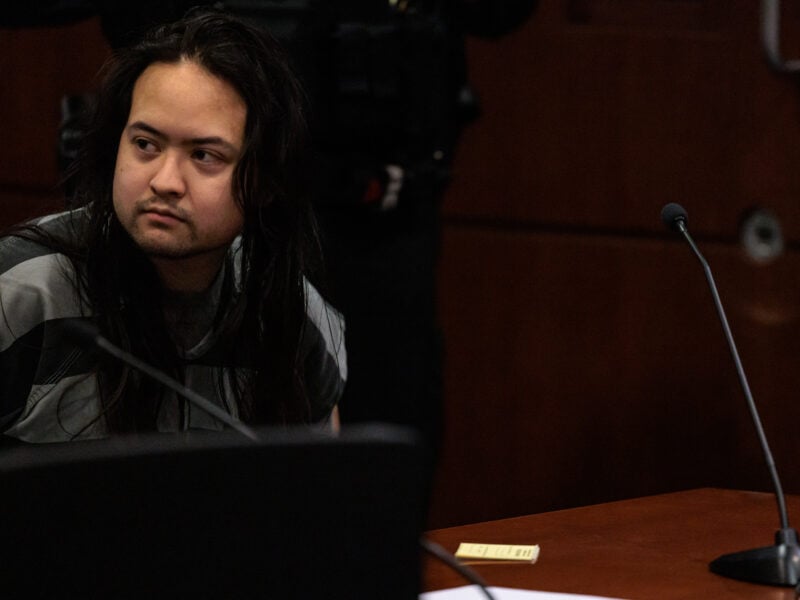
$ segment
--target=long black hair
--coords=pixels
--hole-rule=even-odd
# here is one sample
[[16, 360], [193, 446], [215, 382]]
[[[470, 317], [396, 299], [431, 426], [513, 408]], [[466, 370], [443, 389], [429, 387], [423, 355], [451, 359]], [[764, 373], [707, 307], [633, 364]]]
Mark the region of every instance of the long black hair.
[[[190, 60], [235, 87], [247, 106], [244, 147], [233, 177], [233, 196], [244, 212], [238, 283], [227, 277], [223, 294], [227, 299], [225, 318], [220, 321], [220, 347], [237, 371], [231, 380], [240, 415], [249, 423], [304, 422], [310, 418], [300, 351], [306, 318], [306, 296], [304, 280], [320, 267], [317, 231], [306, 193], [304, 178], [308, 145], [304, 93], [278, 43], [265, 31], [224, 13], [205, 9], [192, 12], [177, 22], [157, 27], [135, 45], [115, 52], [105, 69], [89, 128], [69, 179], [73, 192], [72, 204], [85, 207], [89, 223], [86, 236], [66, 254], [82, 264], [78, 283], [103, 334], [122, 347], [179, 376], [182, 364], [178, 351], [166, 331], [159, 295], [162, 289], [152, 265], [121, 226], [114, 212], [112, 193], [115, 163], [120, 137], [128, 119], [134, 83], [149, 65]], [[160, 391], [126, 368], [102, 359], [97, 370], [105, 419], [112, 432], [154, 428]]]

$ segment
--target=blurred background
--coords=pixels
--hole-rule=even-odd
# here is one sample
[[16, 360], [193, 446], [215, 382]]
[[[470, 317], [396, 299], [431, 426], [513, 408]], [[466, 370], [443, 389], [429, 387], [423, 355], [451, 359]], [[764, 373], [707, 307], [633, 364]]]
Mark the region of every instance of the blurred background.
[[[479, 99], [480, 115], [466, 127], [455, 151], [451, 182], [441, 202], [436, 304], [444, 344], [442, 434], [429, 527], [438, 527], [706, 486], [771, 490], [770, 480], [701, 267], [684, 241], [663, 227], [659, 215], [664, 203], [679, 202], [688, 210], [690, 231], [711, 264], [786, 491], [800, 493], [797, 428], [800, 417], [800, 75], [773, 67], [766, 59], [761, 38], [761, 4], [753, 0], [540, 0], [534, 13], [517, 28], [496, 39], [466, 37], [468, 79]], [[0, 28], [0, 110], [4, 133], [0, 151], [0, 227], [64, 206], [58, 149], [63, 97], [93, 90], [97, 70], [111, 51], [98, 16], [35, 28], [17, 25]], [[788, 60], [800, 56], [800, 4], [767, 2], [780, 10], [780, 51]]]

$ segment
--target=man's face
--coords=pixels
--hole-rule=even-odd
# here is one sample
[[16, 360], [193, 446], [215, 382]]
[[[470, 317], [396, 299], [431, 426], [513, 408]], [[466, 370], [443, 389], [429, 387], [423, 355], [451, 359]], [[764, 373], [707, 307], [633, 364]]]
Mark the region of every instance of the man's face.
[[113, 186], [113, 203], [118, 219], [139, 247], [148, 255], [162, 275], [189, 270], [199, 276], [197, 289], [207, 285], [216, 273], [229, 245], [242, 228], [243, 214], [232, 193], [232, 177], [242, 150], [247, 109], [245, 103], [232, 86], [192, 62], [183, 61], [175, 64], [155, 63], [147, 68], [135, 83], [129, 117], [120, 139]]

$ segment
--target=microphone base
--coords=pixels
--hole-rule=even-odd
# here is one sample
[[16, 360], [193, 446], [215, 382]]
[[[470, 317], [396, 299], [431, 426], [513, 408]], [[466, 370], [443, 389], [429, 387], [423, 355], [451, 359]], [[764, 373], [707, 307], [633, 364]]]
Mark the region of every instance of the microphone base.
[[710, 563], [709, 568], [712, 572], [725, 577], [753, 583], [777, 586], [796, 586], [800, 581], [800, 545], [798, 545], [797, 532], [793, 529], [782, 529], [777, 532], [775, 545], [728, 554], [721, 556]]

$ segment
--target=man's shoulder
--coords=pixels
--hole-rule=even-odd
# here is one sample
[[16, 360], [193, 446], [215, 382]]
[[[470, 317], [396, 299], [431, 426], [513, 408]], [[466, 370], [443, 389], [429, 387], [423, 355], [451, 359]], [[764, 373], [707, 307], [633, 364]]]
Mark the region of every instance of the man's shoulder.
[[18, 226], [0, 239], [0, 274], [5, 273], [23, 263], [32, 260], [56, 254], [62, 254], [64, 248], [75, 245], [78, 240], [86, 232], [86, 213], [82, 208], [53, 214], [38, 218]]

